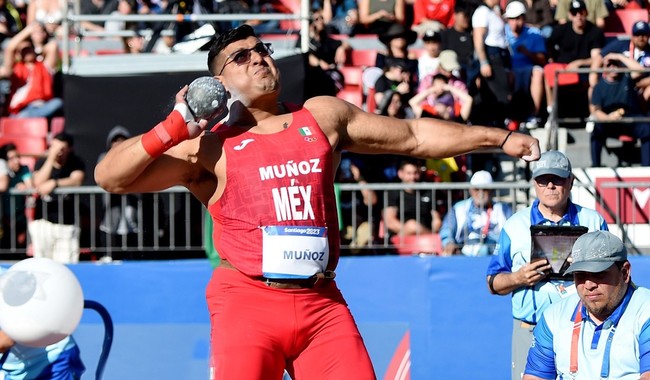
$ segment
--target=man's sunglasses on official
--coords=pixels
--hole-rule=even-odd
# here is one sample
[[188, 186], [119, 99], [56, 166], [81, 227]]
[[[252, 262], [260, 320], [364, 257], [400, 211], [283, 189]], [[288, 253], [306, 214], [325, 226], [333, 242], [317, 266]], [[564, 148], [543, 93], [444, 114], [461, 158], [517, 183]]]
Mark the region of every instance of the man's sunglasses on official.
[[247, 64], [251, 59], [251, 55], [254, 50], [257, 53], [262, 57], [266, 57], [274, 53], [271, 43], [260, 43], [251, 48], [243, 49], [238, 50], [227, 56], [224, 64], [221, 70], [218, 75], [221, 75], [223, 71], [228, 64], [233, 62], [239, 66], [240, 65]]

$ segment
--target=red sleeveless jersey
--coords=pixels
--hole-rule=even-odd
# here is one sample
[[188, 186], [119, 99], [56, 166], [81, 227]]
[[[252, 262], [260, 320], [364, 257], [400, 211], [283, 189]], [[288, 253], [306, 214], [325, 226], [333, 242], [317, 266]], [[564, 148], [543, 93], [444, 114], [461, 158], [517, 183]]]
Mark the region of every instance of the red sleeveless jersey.
[[262, 276], [262, 226], [306, 226], [327, 227], [329, 250], [328, 270], [335, 270], [339, 256], [339, 239], [337, 210], [333, 184], [332, 148], [328, 140], [309, 111], [303, 108], [292, 113], [293, 120], [289, 126], [280, 132], [269, 134], [256, 134], [240, 128], [223, 126], [215, 130], [222, 142], [226, 163], [226, 185], [222, 197], [208, 208], [214, 223], [213, 237], [215, 247], [221, 257], [227, 260], [248, 276]]

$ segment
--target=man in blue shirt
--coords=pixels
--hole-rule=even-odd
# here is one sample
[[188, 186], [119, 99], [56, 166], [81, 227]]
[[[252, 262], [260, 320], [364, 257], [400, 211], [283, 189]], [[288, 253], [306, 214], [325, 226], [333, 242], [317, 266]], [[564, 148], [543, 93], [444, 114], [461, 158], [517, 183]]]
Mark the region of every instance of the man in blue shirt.
[[501, 229], [505, 222], [512, 214], [512, 209], [508, 204], [492, 199], [493, 191], [483, 186], [494, 183], [491, 174], [486, 171], [478, 171], [471, 176], [470, 183], [471, 187], [469, 191], [471, 197], [456, 203], [450, 212], [446, 213], [440, 232], [440, 236], [444, 255], [449, 255], [461, 253], [467, 256], [483, 256], [492, 254], [496, 245]]
[[618, 237], [606, 231], [596, 231], [579, 236], [572, 249], [573, 262], [566, 272], [573, 273], [577, 293], [547, 308], [534, 331], [534, 342], [531, 346], [523, 380], [558, 379], [591, 380], [595, 379], [640, 380], [650, 380], [650, 290], [636, 287], [631, 280], [631, 266], [627, 258], [626, 247]]
[[544, 75], [543, 66], [547, 63], [545, 40], [539, 29], [527, 25], [525, 20], [526, 14], [526, 7], [522, 2], [512, 1], [507, 5], [504, 17], [508, 21], [505, 29], [506, 41], [511, 57], [511, 63], [514, 76], [514, 94], [522, 93], [526, 96], [530, 95], [533, 107], [532, 112], [526, 107], [526, 127], [530, 129], [537, 128], [540, 122], [540, 112], [544, 96]]
[[638, 62], [645, 67], [650, 67], [650, 45], [648, 42], [650, 34], [650, 26], [646, 21], [640, 20], [633, 24], [632, 29], [632, 35], [630, 39], [614, 39], [603, 47], [601, 53], [603, 57], [610, 53], [619, 53], [623, 54], [627, 57], [631, 58]]
[[[603, 59], [605, 68], [613, 69], [603, 72], [598, 82], [593, 88], [589, 106], [591, 115], [594, 121], [594, 126], [590, 138], [592, 166], [597, 167], [601, 166], [601, 152], [607, 138], [624, 135], [633, 136], [641, 141], [641, 166], [650, 166], [650, 123], [646, 121], [628, 122], [621, 120], [625, 117], [646, 117], [645, 105], [641, 103], [635, 85], [641, 74], [638, 70], [643, 69], [642, 65], [633, 59], [620, 53], [609, 53]], [[625, 68], [638, 71], [626, 73], [617, 72], [614, 70]]]
[[608, 229], [603, 217], [595, 211], [575, 204], [570, 200], [570, 196], [574, 178], [571, 171], [571, 165], [567, 157], [559, 151], [547, 151], [542, 154], [540, 160], [534, 164], [532, 173], [534, 190], [537, 198], [531, 206], [516, 213], [505, 222], [494, 254], [487, 270], [487, 280], [489, 291], [493, 294], [503, 295], [512, 294], [513, 333], [512, 338], [512, 380], [520, 380], [525, 366], [527, 350], [530, 346], [533, 328], [539, 321], [542, 311], [549, 305], [576, 292], [572, 281], [549, 279], [547, 273], [552, 266], [545, 260], [531, 261], [531, 225], [572, 226], [585, 226], [591, 231]]

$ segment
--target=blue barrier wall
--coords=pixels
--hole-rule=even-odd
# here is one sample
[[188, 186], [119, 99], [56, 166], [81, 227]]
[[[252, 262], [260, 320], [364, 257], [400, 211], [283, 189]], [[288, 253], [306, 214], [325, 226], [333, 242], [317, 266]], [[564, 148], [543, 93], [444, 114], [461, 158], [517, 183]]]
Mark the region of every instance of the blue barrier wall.
[[[379, 378], [383, 378], [406, 330], [410, 332], [411, 379], [505, 379], [509, 377], [510, 339], [511, 334], [510, 297], [490, 296], [485, 285], [485, 273], [489, 258], [380, 256], [373, 257], [341, 258], [336, 278], [363, 335]], [[85, 298], [98, 301], [108, 309], [115, 324], [114, 344], [106, 367], [104, 379], [204, 380], [208, 378], [209, 319], [203, 294], [212, 272], [207, 259], [157, 262], [126, 262], [121, 264], [103, 265], [85, 263], [71, 266], [83, 286]], [[88, 370], [84, 378], [93, 379], [103, 337], [103, 326], [99, 317], [87, 309], [75, 334]], [[632, 257], [632, 277], [638, 285], [650, 286], [650, 258]]]

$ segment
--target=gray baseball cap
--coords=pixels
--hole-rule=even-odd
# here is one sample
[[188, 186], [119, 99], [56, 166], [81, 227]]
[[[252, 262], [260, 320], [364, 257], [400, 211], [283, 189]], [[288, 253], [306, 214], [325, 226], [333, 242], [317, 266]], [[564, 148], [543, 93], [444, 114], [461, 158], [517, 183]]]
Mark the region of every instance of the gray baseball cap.
[[555, 175], [562, 178], [568, 178], [572, 172], [571, 164], [566, 156], [560, 151], [551, 150], [543, 153], [538, 161], [534, 163], [532, 177], [535, 178], [542, 175], [549, 174]]
[[605, 271], [609, 268], [616, 262], [623, 262], [627, 260], [627, 250], [621, 239], [607, 231], [593, 231], [580, 236], [575, 242], [572, 249], [572, 255], [573, 261], [569, 268], [566, 270], [565, 274], [576, 272], [584, 272], [597, 273]]

